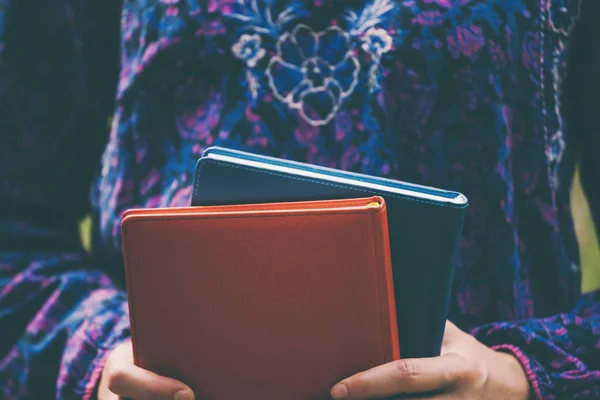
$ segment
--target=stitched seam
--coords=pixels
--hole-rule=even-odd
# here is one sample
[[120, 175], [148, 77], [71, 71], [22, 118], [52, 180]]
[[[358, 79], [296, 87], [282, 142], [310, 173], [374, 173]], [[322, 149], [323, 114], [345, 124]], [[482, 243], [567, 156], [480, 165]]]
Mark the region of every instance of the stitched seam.
[[[160, 216], [152, 220], [132, 220], [128, 222], [129, 225], [147, 222], [153, 222], [177, 220], [185, 221], [188, 220], [208, 220], [231, 219], [250, 219], [254, 218], [258, 219], [267, 218], [291, 218], [309, 216], [326, 216], [349, 215], [354, 215], [367, 214], [371, 211], [368, 209], [363, 210], [357, 210], [341, 212], [337, 211], [331, 211], [325, 212], [316, 210], [303, 212], [293, 212], [292, 214], [260, 215], [233, 215], [228, 213], [228, 215], [215, 215], [215, 216], [207, 214], [182, 216], [183, 215], [170, 215]], [[273, 211], [267, 210], [267, 212], [279, 212], [284, 213], [290, 210], [275, 210]]]
[[125, 259], [127, 267], [127, 273], [128, 281], [126, 286], [130, 295], [128, 295], [128, 301], [130, 305], [130, 313], [131, 325], [130, 327], [132, 344], [134, 356], [135, 361], [139, 362], [139, 355], [136, 344], [137, 338], [135, 334], [136, 327], [135, 312], [134, 313], [135, 308], [133, 292], [133, 287], [131, 269], [129, 265], [129, 251], [127, 250], [128, 236], [128, 228], [126, 224], [123, 231], [123, 235], [125, 255]]
[[[378, 225], [374, 223], [376, 213], [371, 213], [371, 219], [370, 219], [372, 234], [372, 244], [375, 273], [374, 273], [377, 293], [378, 311], [378, 317], [380, 332], [380, 355], [382, 362], [385, 362], [385, 352], [383, 340], [384, 335], [382, 321], [381, 310], [382, 306], [380, 288], [379, 282], [380, 280], [381, 271], [377, 271], [376, 264], [377, 266], [378, 262], [385, 264], [385, 260], [379, 259], [382, 258], [377, 256], [376, 241], [379, 236], [376, 232], [376, 228], [374, 228]], [[389, 332], [385, 333], [386, 337], [389, 337]], [[380, 211], [376, 214], [378, 214], [382, 211]]]
[[369, 194], [373, 193], [377, 193], [384, 196], [427, 204], [435, 206], [457, 209], [462, 209], [465, 207], [455, 206], [444, 203], [438, 203], [406, 196], [399, 195], [374, 189], [370, 190], [360, 188], [345, 184], [334, 183], [326, 181], [318, 180], [280, 173], [268, 171], [242, 166], [229, 164], [214, 160], [208, 159], [198, 166], [196, 174], [196, 186], [194, 192], [194, 198], [198, 195], [200, 184], [199, 186], [200, 173], [205, 163], [211, 163], [220, 166], [249, 171], [259, 172], [265, 174], [302, 181], [320, 184], [333, 187], [348, 189], [361, 193]]

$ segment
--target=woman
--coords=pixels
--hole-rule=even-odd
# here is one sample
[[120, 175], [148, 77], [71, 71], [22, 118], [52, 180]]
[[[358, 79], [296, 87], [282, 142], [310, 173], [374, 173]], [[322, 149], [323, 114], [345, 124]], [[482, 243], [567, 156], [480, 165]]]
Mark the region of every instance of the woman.
[[[576, 162], [596, 221], [600, 224], [600, 160], [594, 156], [600, 142], [596, 116], [600, 102], [600, 2], [593, 0], [146, 0], [118, 3], [2, 1], [0, 180], [0, 398], [45, 398], [194, 398], [185, 384], [133, 367], [126, 299], [122, 284], [119, 226], [121, 213], [129, 207], [188, 206], [195, 162], [206, 146], [218, 145], [465, 192], [470, 202], [459, 253], [454, 294], [441, 357], [401, 361], [347, 378], [331, 389], [332, 398], [363, 399], [406, 394], [434, 399], [563, 399], [600, 397], [600, 293], [581, 294], [577, 244], [570, 215], [569, 191]], [[93, 252], [89, 256], [80, 245], [76, 222], [90, 210], [87, 189], [92, 184]], [[112, 98], [116, 82], [119, 11], [121, 61], [115, 107]], [[104, 133], [110, 110], [114, 112], [107, 145]]]

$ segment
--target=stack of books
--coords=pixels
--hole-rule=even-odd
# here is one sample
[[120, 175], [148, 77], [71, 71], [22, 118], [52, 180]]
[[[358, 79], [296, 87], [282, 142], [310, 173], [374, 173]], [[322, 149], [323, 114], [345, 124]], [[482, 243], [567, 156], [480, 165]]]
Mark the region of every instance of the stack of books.
[[146, 369], [181, 380], [192, 387], [199, 399], [328, 399], [331, 387], [343, 378], [398, 358], [429, 357], [439, 355], [452, 287], [456, 258], [467, 201], [460, 193], [215, 147], [206, 150], [197, 164], [191, 207], [128, 210], [122, 219], [122, 235], [135, 363]]

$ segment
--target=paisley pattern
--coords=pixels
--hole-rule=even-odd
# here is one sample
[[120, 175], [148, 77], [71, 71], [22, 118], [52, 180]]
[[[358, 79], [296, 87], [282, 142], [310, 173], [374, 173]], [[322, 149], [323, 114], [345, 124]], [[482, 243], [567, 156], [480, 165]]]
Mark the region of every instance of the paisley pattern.
[[[450, 318], [490, 347], [513, 353], [523, 363], [537, 399], [600, 398], [600, 292], [581, 295], [578, 249], [570, 213], [569, 192], [576, 163], [580, 163], [582, 182], [597, 220], [600, 212], [598, 105], [600, 101], [600, 47], [594, 41], [600, 34], [600, 2], [593, 0], [124, 0], [122, 9], [98, 0], [35, 3], [0, 0], [0, 269], [0, 398], [92, 398], [107, 353], [130, 335], [122, 272], [120, 217], [128, 207], [188, 206], [195, 162], [206, 146], [217, 145], [460, 191], [471, 200], [460, 245]], [[76, 221], [91, 209], [94, 221], [92, 253], [86, 253], [77, 242]]]

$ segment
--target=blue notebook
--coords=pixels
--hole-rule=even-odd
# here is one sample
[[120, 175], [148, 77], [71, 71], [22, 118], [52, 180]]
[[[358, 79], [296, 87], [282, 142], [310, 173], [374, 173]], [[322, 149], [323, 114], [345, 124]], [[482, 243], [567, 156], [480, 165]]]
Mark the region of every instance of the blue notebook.
[[192, 202], [192, 206], [205, 206], [319, 200], [380, 196], [386, 199], [399, 339], [402, 358], [439, 356], [449, 306], [458, 248], [461, 235], [465, 210], [468, 204], [467, 198], [460, 193], [322, 167], [218, 147], [211, 147], [205, 151], [197, 163]]

